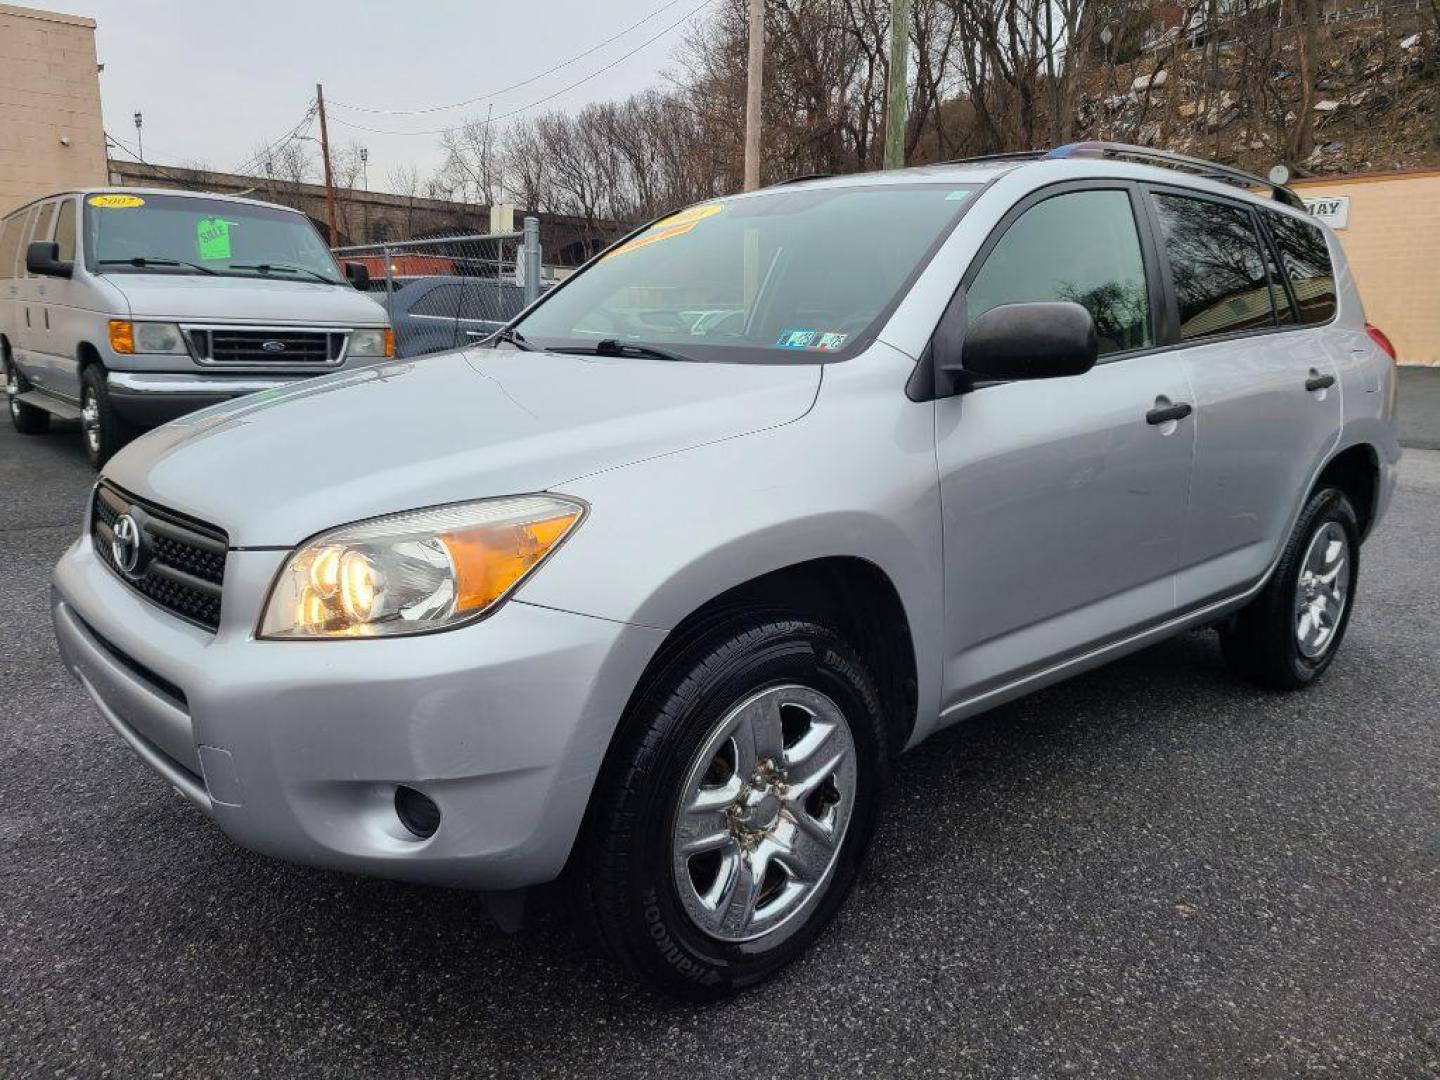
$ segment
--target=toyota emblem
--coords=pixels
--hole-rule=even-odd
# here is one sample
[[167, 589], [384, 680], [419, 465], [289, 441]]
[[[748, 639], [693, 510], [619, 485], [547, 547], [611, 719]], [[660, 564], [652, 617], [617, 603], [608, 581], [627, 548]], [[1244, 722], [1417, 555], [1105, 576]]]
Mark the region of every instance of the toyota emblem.
[[114, 524], [112, 531], [111, 552], [116, 565], [127, 574], [134, 574], [139, 567], [141, 555], [141, 540], [140, 531], [135, 519], [127, 513], [119, 516]]

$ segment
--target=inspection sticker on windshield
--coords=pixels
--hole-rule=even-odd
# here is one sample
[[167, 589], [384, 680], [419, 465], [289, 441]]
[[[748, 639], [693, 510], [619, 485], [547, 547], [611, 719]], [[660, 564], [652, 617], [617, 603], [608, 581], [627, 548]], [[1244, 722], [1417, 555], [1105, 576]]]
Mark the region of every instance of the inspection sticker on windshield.
[[231, 256], [231, 249], [229, 232], [230, 222], [218, 217], [200, 219], [196, 225], [196, 236], [199, 255], [202, 261], [230, 260]]
[[109, 194], [91, 196], [88, 200], [88, 204], [95, 207], [109, 209], [118, 209], [139, 207], [144, 205], [144, 199], [138, 196]]
[[832, 332], [804, 329], [782, 330], [774, 346], [780, 348], [813, 351], [836, 351], [841, 348], [848, 337], [847, 333]]

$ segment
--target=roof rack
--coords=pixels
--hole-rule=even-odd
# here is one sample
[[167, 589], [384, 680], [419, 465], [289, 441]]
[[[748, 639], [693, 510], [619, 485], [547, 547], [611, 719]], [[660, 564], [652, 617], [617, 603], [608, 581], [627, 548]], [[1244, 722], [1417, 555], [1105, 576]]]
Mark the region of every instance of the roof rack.
[[1127, 144], [1093, 141], [1065, 144], [1039, 156], [1045, 159], [1061, 159], [1083, 157], [1120, 158], [1171, 168], [1186, 170], [1204, 177], [1248, 188], [1258, 187], [1268, 189], [1273, 199], [1296, 209], [1306, 210], [1304, 202], [1293, 190], [1255, 174], [1188, 155]]
[[831, 178], [834, 174], [822, 172], [815, 173], [800, 174], [766, 185], [768, 187], [781, 186], [814, 180], [825, 179]]
[[996, 153], [952, 159], [936, 163], [942, 165], [972, 164], [977, 163], [1029, 160], [1038, 160], [1047, 156], [1051, 151], [1039, 150], [1028, 150]]

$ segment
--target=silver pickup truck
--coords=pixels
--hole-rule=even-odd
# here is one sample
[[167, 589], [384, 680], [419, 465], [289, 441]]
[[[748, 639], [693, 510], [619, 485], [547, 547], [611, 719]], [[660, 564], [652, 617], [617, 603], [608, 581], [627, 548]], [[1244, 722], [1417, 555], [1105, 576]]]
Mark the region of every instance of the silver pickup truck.
[[394, 355], [393, 339], [384, 310], [364, 293], [364, 267], [338, 265], [310, 220], [296, 210], [244, 199], [170, 191], [125, 189], [66, 191], [24, 205], [0, 221], [0, 347], [11, 419], [22, 433], [46, 432], [52, 416], [80, 420], [87, 453], [97, 468], [139, 432], [203, 406], [328, 372], [385, 362]]

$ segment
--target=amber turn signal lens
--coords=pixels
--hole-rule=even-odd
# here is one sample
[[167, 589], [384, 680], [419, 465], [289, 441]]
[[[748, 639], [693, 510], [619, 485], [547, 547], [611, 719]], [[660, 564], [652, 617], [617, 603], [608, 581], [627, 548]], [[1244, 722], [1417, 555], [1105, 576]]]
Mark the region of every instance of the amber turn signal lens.
[[387, 327], [384, 331], [384, 346], [383, 355], [387, 358], [392, 358], [395, 354], [395, 347], [394, 330]]
[[581, 515], [576, 511], [522, 525], [498, 527], [483, 527], [439, 535], [455, 567], [457, 580], [456, 611], [474, 611], [487, 607], [502, 596], [553, 548]]
[[130, 355], [134, 353], [134, 336], [133, 325], [130, 321], [122, 320], [109, 320], [109, 340], [112, 350], [118, 354]]

